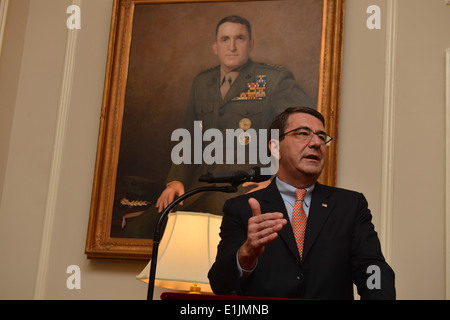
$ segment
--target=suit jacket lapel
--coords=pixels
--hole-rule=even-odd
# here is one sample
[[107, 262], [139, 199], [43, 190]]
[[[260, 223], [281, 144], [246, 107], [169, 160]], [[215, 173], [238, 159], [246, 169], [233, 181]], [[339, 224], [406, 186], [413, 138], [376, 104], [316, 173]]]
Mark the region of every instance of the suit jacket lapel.
[[313, 245], [324, 224], [332, 210], [334, 205], [334, 200], [330, 197], [330, 193], [329, 189], [318, 183], [316, 183], [312, 196], [311, 205], [309, 212], [307, 223], [304, 245], [303, 254], [303, 258], [304, 260]]
[[[303, 253], [303, 258], [304, 260], [313, 245], [323, 226], [333, 209], [334, 205], [334, 201], [332, 197], [330, 197], [330, 190], [324, 186], [318, 183], [316, 183], [312, 196], [311, 205], [307, 222]], [[289, 223], [279, 232], [279, 236], [285, 243], [289, 249], [300, 263], [302, 263], [300, 257], [293, 232], [282, 197], [276, 185], [275, 178], [265, 190], [265, 193], [263, 197], [264, 204], [261, 204], [262, 213], [269, 212], [282, 212]]]
[[288, 223], [279, 233], [279, 237], [284, 241], [286, 245], [298, 261], [300, 264], [301, 262], [300, 257], [288, 215], [285, 207], [284, 202], [278, 189], [276, 185], [275, 179], [274, 178], [270, 185], [265, 189], [264, 199], [264, 205], [261, 206], [262, 213], [267, 212], [282, 212], [284, 216]]

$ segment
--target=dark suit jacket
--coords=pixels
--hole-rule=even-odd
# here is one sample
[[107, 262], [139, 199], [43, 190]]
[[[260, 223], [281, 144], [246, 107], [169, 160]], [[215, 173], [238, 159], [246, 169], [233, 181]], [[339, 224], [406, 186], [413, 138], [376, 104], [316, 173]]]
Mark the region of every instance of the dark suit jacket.
[[[377, 235], [371, 222], [371, 216], [367, 202], [362, 194], [342, 189], [316, 184], [313, 192], [306, 230], [303, 261], [300, 258], [284, 204], [275, 182], [275, 180], [265, 189], [227, 201], [224, 206], [224, 213], [216, 261], [208, 274], [211, 286], [216, 294], [235, 294], [253, 296], [317, 299], [353, 299], [353, 281], [357, 286], [361, 299], [395, 299], [394, 273], [383, 257]], [[235, 254], [246, 239], [248, 219], [253, 215], [247, 201], [251, 196], [260, 202], [262, 213], [273, 212], [283, 212], [289, 222], [279, 233], [279, 237], [265, 248], [253, 273], [243, 280], [239, 278]], [[373, 288], [377, 272], [382, 289]], [[375, 272], [368, 267], [372, 265], [379, 269]]]
[[[226, 129], [239, 129], [239, 121], [245, 118], [251, 120], [251, 128], [257, 130], [268, 129], [274, 117], [289, 107], [304, 105], [316, 108], [316, 104], [314, 100], [307, 96], [297, 84], [292, 73], [284, 67], [254, 62], [250, 59], [242, 69], [223, 100], [220, 91], [220, 66], [210, 69], [199, 74], [194, 80], [186, 109], [186, 113], [183, 127], [191, 132], [192, 141], [194, 141], [193, 125], [194, 121], [202, 121], [203, 134], [208, 129], [220, 129], [223, 139], [223, 164], [207, 164], [203, 161], [200, 165], [188, 164], [172, 165], [166, 182], [177, 180], [183, 182], [186, 191], [203, 185], [198, 180], [199, 176], [211, 172], [221, 172], [245, 170], [262, 163], [249, 164], [249, 158], [246, 153], [246, 164], [238, 164], [236, 149], [225, 150]], [[182, 210], [207, 212], [221, 215], [224, 201], [237, 195], [218, 193], [202, 193], [186, 200]], [[265, 96], [259, 99], [237, 99], [241, 94], [249, 91], [249, 84], [258, 82], [259, 76], [265, 76]], [[225, 155], [230, 151], [234, 152], [234, 160], [231, 164], [225, 163]], [[238, 195], [249, 191], [240, 187]], [[211, 142], [207, 141], [203, 146], [202, 150]], [[249, 146], [245, 146], [247, 154]], [[235, 140], [234, 145], [239, 144]]]

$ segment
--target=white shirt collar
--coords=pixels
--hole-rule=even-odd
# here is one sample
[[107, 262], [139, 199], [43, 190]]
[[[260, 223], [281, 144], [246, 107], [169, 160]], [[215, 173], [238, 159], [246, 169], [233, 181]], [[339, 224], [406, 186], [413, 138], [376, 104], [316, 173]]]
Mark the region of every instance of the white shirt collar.
[[[295, 190], [299, 188], [297, 188], [288, 184], [277, 177], [276, 178], [276, 183], [282, 197], [285, 203], [292, 207], [296, 201]], [[309, 209], [311, 201], [312, 195], [312, 191], [314, 190], [315, 184], [313, 184], [313, 185], [306, 188], [307, 191], [304, 200], [304, 205]]]

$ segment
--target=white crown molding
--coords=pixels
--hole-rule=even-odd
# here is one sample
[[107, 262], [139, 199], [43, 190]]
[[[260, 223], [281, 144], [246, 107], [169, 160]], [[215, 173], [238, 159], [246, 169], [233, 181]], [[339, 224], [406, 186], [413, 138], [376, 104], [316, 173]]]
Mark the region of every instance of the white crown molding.
[[[49, 265], [49, 261], [55, 216], [62, 160], [68, 117], [70, 106], [73, 83], [73, 78], [75, 67], [75, 60], [77, 40], [79, 31], [68, 29], [62, 83], [59, 103], [55, 137], [48, 190], [46, 202], [39, 260], [34, 295], [34, 299], [44, 299], [45, 288], [47, 281], [47, 277]], [[73, 0], [72, 4], [80, 6], [81, 0]]]
[[445, 130], [446, 150], [445, 187], [445, 251], [446, 275], [445, 273], [446, 281], [446, 299], [450, 299], [450, 48], [446, 48], [446, 72], [445, 95], [445, 104], [446, 108], [445, 117]]
[[0, 0], [0, 55], [1, 57], [3, 41], [6, 24], [6, 20], [9, 2], [9, 0]]
[[398, 0], [393, 0], [388, 2], [387, 19], [386, 18], [387, 29], [386, 33], [385, 82], [384, 108], [383, 131], [382, 168], [381, 193], [381, 221], [380, 236], [383, 252], [387, 260], [391, 260], [392, 250], [393, 215], [394, 169], [394, 152], [395, 130], [395, 93], [396, 71], [397, 41], [398, 5]]

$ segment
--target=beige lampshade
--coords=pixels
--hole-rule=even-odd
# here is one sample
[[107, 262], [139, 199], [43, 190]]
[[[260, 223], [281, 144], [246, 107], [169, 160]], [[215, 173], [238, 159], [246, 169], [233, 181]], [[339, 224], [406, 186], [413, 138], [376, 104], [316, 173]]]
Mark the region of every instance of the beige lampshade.
[[[208, 293], [212, 292], [207, 275], [208, 271], [215, 260], [217, 250], [217, 246], [220, 240], [219, 234], [222, 217], [206, 213], [177, 211], [169, 214], [167, 224], [159, 246], [156, 273], [155, 286], [176, 290], [185, 291], [189, 291], [192, 284], [198, 284], [201, 288], [202, 292]], [[137, 279], [148, 283], [151, 264], [151, 260], [137, 277]]]

